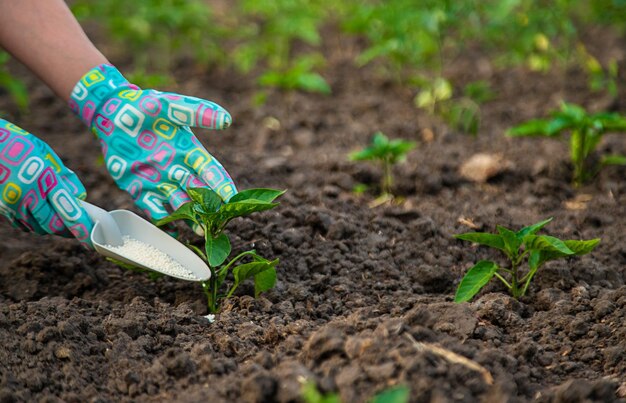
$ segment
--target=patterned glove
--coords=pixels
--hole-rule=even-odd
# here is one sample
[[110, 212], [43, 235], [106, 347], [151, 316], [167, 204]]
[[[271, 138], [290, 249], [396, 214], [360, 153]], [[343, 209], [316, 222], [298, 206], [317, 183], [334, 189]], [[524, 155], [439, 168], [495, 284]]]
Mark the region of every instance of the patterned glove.
[[86, 195], [85, 189], [76, 174], [63, 165], [56, 153], [44, 142], [11, 123], [0, 119], [0, 213], [9, 219], [14, 226], [41, 234], [55, 234], [67, 237], [75, 237], [86, 245], [91, 245], [89, 237], [93, 224], [77, 199], [84, 199]]
[[107, 169], [120, 188], [130, 193], [136, 204], [154, 221], [169, 215], [166, 209], [167, 202], [174, 210], [190, 200], [186, 192], [186, 188], [208, 186], [214, 190], [226, 201], [237, 192], [234, 183], [219, 161], [209, 154], [189, 128], [198, 127], [210, 129], [220, 129], [228, 127], [232, 121], [229, 113], [217, 104], [197, 98], [152, 90], [143, 90], [127, 81], [114, 66], [103, 64], [92, 69], [76, 84], [69, 102], [72, 109], [100, 140]]

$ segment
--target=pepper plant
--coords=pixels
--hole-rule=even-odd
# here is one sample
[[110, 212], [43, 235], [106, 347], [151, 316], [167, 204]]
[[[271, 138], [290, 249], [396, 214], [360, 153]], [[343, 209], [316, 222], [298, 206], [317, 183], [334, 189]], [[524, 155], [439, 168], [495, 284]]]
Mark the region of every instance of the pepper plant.
[[[156, 225], [163, 225], [179, 220], [185, 220], [194, 223], [204, 232], [205, 242], [204, 251], [192, 245], [188, 246], [208, 263], [211, 273], [210, 279], [202, 284], [208, 303], [210, 313], [218, 312], [221, 301], [230, 297], [241, 283], [251, 277], [254, 281], [255, 297], [264, 292], [274, 287], [276, 279], [276, 269], [279, 259], [269, 260], [259, 255], [253, 250], [243, 251], [226, 263], [231, 251], [231, 242], [223, 230], [232, 219], [271, 209], [279, 205], [273, 201], [285, 191], [270, 189], [249, 189], [238, 193], [225, 203], [214, 190], [206, 188], [191, 188], [186, 191], [191, 198], [190, 202], [184, 204], [170, 215], [158, 221]], [[219, 293], [230, 271], [232, 271], [234, 279], [232, 283], [225, 293]], [[252, 260], [246, 263], [240, 263], [245, 258]]]
[[590, 114], [580, 106], [563, 102], [559, 111], [551, 111], [551, 119], [533, 119], [507, 130], [507, 135], [515, 137], [526, 136], [560, 137], [564, 132], [569, 132], [570, 157], [574, 168], [573, 179], [574, 185], [578, 187], [593, 176], [605, 165], [626, 165], [626, 156], [620, 155], [611, 155], [603, 156], [598, 164], [592, 165], [588, 157], [594, 152], [605, 133], [610, 132], [626, 131], [626, 118], [616, 113], [602, 113]]
[[379, 131], [375, 133], [370, 146], [362, 150], [354, 152], [349, 155], [349, 159], [353, 161], [376, 161], [381, 164], [383, 171], [383, 175], [381, 181], [381, 188], [382, 196], [392, 195], [393, 176], [392, 169], [394, 165], [405, 160], [407, 153], [415, 147], [415, 142], [407, 141], [400, 139], [390, 140], [386, 135]]
[[[519, 298], [526, 294], [531, 281], [541, 266], [548, 261], [566, 257], [583, 255], [592, 251], [599, 243], [601, 239], [581, 240], [563, 240], [547, 235], [536, 235], [538, 231], [551, 222], [553, 218], [550, 218], [523, 228], [515, 232], [502, 226], [497, 226], [497, 234], [474, 232], [455, 235], [456, 238], [497, 249], [503, 252], [510, 262], [507, 267], [500, 266], [495, 262], [487, 260], [482, 260], [478, 262], [466, 273], [458, 287], [455, 297], [455, 302], [465, 302], [470, 300], [494, 277], [498, 278], [509, 290], [513, 298]], [[521, 267], [526, 257], [528, 268], [523, 271]]]

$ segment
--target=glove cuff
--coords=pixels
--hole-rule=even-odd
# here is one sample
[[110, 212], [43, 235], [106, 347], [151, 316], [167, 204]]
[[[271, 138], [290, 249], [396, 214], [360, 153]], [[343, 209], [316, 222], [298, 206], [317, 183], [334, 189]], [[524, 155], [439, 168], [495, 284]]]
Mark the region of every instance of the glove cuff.
[[135, 91], [140, 89], [137, 86], [130, 84], [117, 68], [109, 64], [101, 64], [88, 71], [78, 82], [75, 86], [72, 92], [68, 103], [72, 111], [94, 132], [99, 131], [106, 133], [113, 129], [112, 123], [106, 116], [113, 116], [118, 106], [119, 102], [116, 103], [111, 94], [118, 92], [120, 96], [124, 96], [123, 92], [127, 90]]

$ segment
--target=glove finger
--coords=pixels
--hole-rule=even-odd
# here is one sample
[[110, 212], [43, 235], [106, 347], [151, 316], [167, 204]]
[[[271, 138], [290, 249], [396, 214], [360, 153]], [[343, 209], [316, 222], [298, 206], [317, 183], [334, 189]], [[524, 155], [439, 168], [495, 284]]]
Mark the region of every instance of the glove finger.
[[170, 196], [169, 201], [170, 204], [173, 210], [174, 211], [178, 210], [182, 205], [192, 200], [190, 198], [188, 195], [185, 191], [181, 189], [175, 192]]
[[56, 187], [48, 193], [47, 198], [49, 204], [56, 214], [51, 219], [49, 224], [52, 228], [56, 228], [62, 225], [66, 227], [73, 236], [86, 246], [92, 247], [90, 236], [94, 224], [90, 217], [65, 182], [62, 177]]
[[170, 120], [176, 124], [183, 126], [195, 127], [215, 130], [224, 129], [230, 126], [232, 122], [232, 117], [223, 107], [213, 102], [194, 97], [169, 93], [163, 93], [167, 101], [167, 115]]
[[81, 200], [85, 200], [87, 195], [87, 191], [79, 178], [75, 172], [66, 167], [63, 168], [61, 175], [62, 179], [65, 184], [71, 191], [73, 195], [77, 198]]
[[236, 187], [231, 177], [219, 161], [211, 155], [208, 151], [204, 150], [206, 153], [208, 162], [199, 167], [196, 172], [198, 176], [203, 182], [220, 195], [220, 196], [224, 201], [228, 201], [231, 197], [237, 193]]

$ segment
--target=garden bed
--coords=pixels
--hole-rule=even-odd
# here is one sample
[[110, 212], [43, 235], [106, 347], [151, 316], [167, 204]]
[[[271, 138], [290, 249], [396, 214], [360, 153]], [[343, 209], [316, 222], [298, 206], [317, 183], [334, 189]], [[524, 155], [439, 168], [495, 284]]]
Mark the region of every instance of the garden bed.
[[[609, 167], [592, 183], [576, 191], [570, 184], [566, 143], [547, 140], [505, 138], [505, 129], [525, 119], [544, 115], [562, 99], [596, 109], [613, 108], [626, 114], [625, 93], [618, 105], [586, 89], [584, 75], [576, 71], [537, 74], [519, 68], [498, 72], [477, 54], [461, 58], [449, 74], [456, 82], [490, 79], [497, 97], [483, 106], [481, 131], [476, 139], [450, 130], [412, 105], [413, 91], [377, 77], [374, 67], [356, 69], [341, 49], [331, 49], [326, 76], [333, 90], [332, 96], [272, 92], [263, 107], [250, 104], [256, 89], [251, 80], [221, 72], [204, 73], [181, 63], [175, 73], [180, 92], [207, 98], [226, 106], [236, 123], [224, 133], [197, 132], [242, 188], [269, 187], [289, 189], [277, 209], [235, 222], [228, 228], [234, 252], [254, 248], [263, 256], [280, 258], [277, 287], [254, 301], [252, 287], [241, 287], [211, 324], [206, 318], [206, 301], [198, 285], [166, 278], [151, 281], [147, 276], [119, 268], [70, 240], [21, 233], [1, 219], [0, 310], [0, 401], [297, 401], [303, 380], [314, 381], [322, 393], [338, 392], [344, 402], [362, 401], [394, 385], [408, 385], [412, 401], [626, 401], [626, 171]], [[475, 230], [494, 231], [496, 224], [517, 228], [554, 216], [546, 232], [564, 239], [603, 238], [591, 255], [548, 263], [537, 275], [528, 295], [518, 302], [493, 282], [472, 303], [456, 304], [451, 301], [463, 273], [477, 260], [496, 257], [492, 252], [454, 239], [453, 234]], [[45, 87], [32, 81], [32, 114], [13, 121], [47, 141], [85, 182], [91, 202], [110, 209], [133, 208], [130, 197], [117, 189], [100, 162], [97, 141]], [[392, 137], [418, 141], [420, 145], [396, 171], [399, 202], [370, 208], [374, 192], [358, 196], [351, 191], [357, 183], [377, 184], [380, 172], [367, 164], [348, 162], [347, 153], [365, 145], [377, 129]], [[500, 154], [507, 166], [486, 183], [473, 183], [459, 175], [459, 167], [475, 153]], [[608, 135], [601, 149], [625, 152], [626, 137]], [[455, 362], [450, 352], [463, 356], [478, 366]], [[1, 96], [2, 109], [12, 111], [8, 98]], [[184, 228], [184, 238], [199, 240]]]

